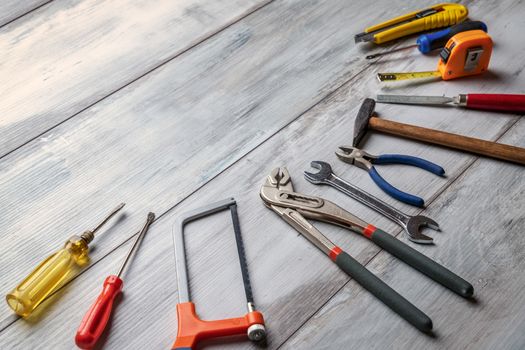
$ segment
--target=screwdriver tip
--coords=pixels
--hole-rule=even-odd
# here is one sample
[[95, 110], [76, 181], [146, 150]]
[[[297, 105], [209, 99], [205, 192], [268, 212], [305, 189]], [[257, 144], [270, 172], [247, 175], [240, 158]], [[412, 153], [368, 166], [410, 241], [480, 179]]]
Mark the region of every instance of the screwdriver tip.
[[147, 220], [151, 222], [152, 221], [155, 219], [155, 214], [151, 212], [149, 212], [147, 218]]
[[91, 233], [95, 233], [96, 232], [108, 221], [115, 215], [124, 207], [125, 203], [122, 202], [109, 213], [95, 228], [90, 231]]
[[364, 58], [369, 59], [373, 59], [379, 56], [377, 55], [369, 55]]

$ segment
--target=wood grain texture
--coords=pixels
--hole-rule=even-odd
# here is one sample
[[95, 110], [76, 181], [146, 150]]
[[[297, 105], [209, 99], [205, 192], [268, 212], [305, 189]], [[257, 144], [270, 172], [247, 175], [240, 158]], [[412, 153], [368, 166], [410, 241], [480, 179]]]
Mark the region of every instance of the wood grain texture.
[[[391, 286], [400, 291], [434, 319], [436, 337], [431, 337], [423, 335], [377, 302], [353, 282], [349, 283], [300, 330], [294, 336], [282, 349], [317, 348], [343, 348], [351, 343], [353, 349], [388, 348], [441, 349], [445, 348], [464, 349], [522, 349], [525, 345], [525, 337], [523, 333], [525, 308], [524, 275], [523, 277], [525, 244], [523, 229], [525, 221], [524, 207], [525, 180], [522, 167], [489, 159], [479, 159], [426, 210], [425, 214], [435, 218], [443, 229], [445, 234], [437, 236], [436, 247], [420, 247], [424, 252], [439, 262], [454, 266], [454, 270], [461, 275], [468, 276], [475, 288], [475, 302], [467, 302], [382, 251], [368, 266]], [[499, 141], [524, 146], [525, 121], [521, 120]]]
[[[153, 348], [168, 348], [176, 334], [175, 304], [177, 300], [171, 233], [173, 224], [180, 213], [205, 203], [232, 195], [238, 200], [242, 227], [256, 303], [266, 316], [270, 335], [269, 348], [273, 349], [281, 344], [336, 292], [348, 279], [331, 262], [272, 212], [265, 209], [257, 193], [264, 177], [274, 165], [287, 164], [293, 177], [296, 190], [311, 194], [324, 196], [350, 209], [356, 214], [391, 232], [399, 233], [397, 226], [334, 190], [312, 186], [302, 179], [301, 173], [311, 159], [328, 159], [340, 175], [351, 180], [359, 186], [390, 202], [359, 169], [337, 162], [332, 150], [349, 136], [353, 120], [344, 116], [357, 113], [360, 98], [359, 92], [347, 86], [343, 94], [335, 96], [305, 115], [241, 160], [160, 219], [148, 235], [130, 274], [135, 282], [127, 284], [126, 295], [113, 320], [111, 331], [105, 343], [106, 348], [118, 348], [123, 339], [129, 348], [142, 348], [151, 343]], [[242, 289], [229, 218], [228, 214], [190, 225], [187, 239], [192, 295], [202, 318], [232, 317], [244, 312]], [[55, 335], [50, 341], [53, 346], [68, 348], [77, 323], [65, 326], [60, 316], [78, 309], [85, 310], [98, 292], [89, 289], [115, 268], [104, 262], [119, 260], [121, 253], [117, 252], [102, 260], [75, 282], [59, 302], [65, 306], [51, 306], [38, 324], [29, 325], [19, 321], [0, 335], [7, 343], [16, 342], [21, 346], [29, 345], [50, 331]], [[449, 170], [449, 181], [406, 167], [399, 167], [397, 171], [407, 189], [428, 197], [446, 185], [462, 173], [464, 162], [470, 157], [429, 148], [420, 148], [421, 156], [428, 158], [440, 153], [439, 161]], [[320, 229], [362, 262], [366, 262], [379, 251], [376, 246], [348, 231], [328, 225], [318, 224]], [[208, 348], [251, 348], [247, 342], [215, 343]], [[414, 145], [391, 141], [400, 152], [409, 152]], [[30, 331], [32, 335], [20, 343], [16, 335]], [[430, 233], [436, 238], [455, 231], [447, 228], [442, 234]], [[382, 144], [378, 138], [369, 141], [372, 148]], [[403, 207], [405, 211], [415, 213], [418, 209]], [[448, 263], [448, 267], [457, 267], [453, 261]]]
[[[136, 282], [128, 285], [129, 298], [125, 298], [113, 321], [111, 331], [105, 344], [109, 348], [118, 348], [124, 339], [130, 348], [140, 348], [152, 343], [154, 348], [168, 348], [176, 334], [175, 306], [176, 301], [175, 276], [172, 254], [171, 227], [178, 213], [206, 202], [234, 195], [238, 201], [256, 303], [267, 317], [270, 337], [269, 349], [279, 346], [344, 285], [348, 278], [325, 257], [271, 212], [265, 209], [258, 196], [258, 191], [264, 177], [274, 165], [286, 164], [291, 171], [297, 191], [325, 196], [345, 206], [358, 215], [393, 233], [399, 233], [397, 226], [335, 191], [306, 184], [300, 175], [310, 160], [321, 158], [330, 161], [338, 173], [377, 196], [411, 213], [417, 210], [404, 206], [383, 195], [359, 169], [338, 162], [333, 154], [336, 147], [350, 138], [353, 119], [364, 96], [370, 96], [376, 89], [373, 74], [364, 72], [329, 98], [253, 151], [185, 201], [153, 226], [134, 265], [138, 272], [129, 272]], [[228, 237], [229, 221], [216, 218], [193, 226], [196, 240], [188, 239], [192, 295], [203, 318], [230, 317], [243, 312], [242, 291], [232, 237]], [[89, 288], [100, 283], [101, 277], [113, 270], [108, 261], [118, 260], [118, 251], [100, 262], [77, 280], [58, 303], [54, 303], [37, 324], [17, 322], [0, 335], [8, 344], [29, 345], [50, 332], [54, 335], [49, 341], [58, 348], [71, 346], [76, 323], [65, 326], [60, 316], [71, 310], [85, 310], [98, 291]], [[422, 147], [409, 141], [373, 134], [367, 142], [367, 149], [374, 152], [391, 151], [418, 155], [435, 161], [446, 168], [450, 178], [442, 179], [408, 167], [380, 167], [383, 173], [409, 191], [431, 198], [449, 185], [471, 163], [472, 156], [433, 147]], [[455, 124], [456, 130], [489, 139], [494, 138], [516, 120], [517, 116], [476, 112], [477, 125], [472, 125], [468, 118], [472, 112], [455, 110], [445, 114], [442, 110], [430, 108], [425, 115], [409, 113], [401, 117], [432, 126]], [[319, 224], [320, 228], [362, 262], [366, 262], [379, 251], [374, 245], [342, 229]], [[210, 348], [247, 348], [248, 343], [238, 342], [233, 344], [214, 343]], [[403, 109], [397, 106], [381, 106], [380, 112], [393, 115]], [[434, 92], [445, 89], [446, 85], [439, 84], [428, 88]], [[31, 335], [21, 341], [16, 335], [30, 331]], [[457, 268], [456, 261], [447, 261], [448, 267]], [[446, 228], [443, 235], [454, 231]], [[441, 234], [431, 233], [438, 240]], [[409, 299], [415, 296], [404, 293]], [[385, 310], [377, 303], [378, 310]]]
[[[110, 230], [93, 243], [98, 246], [91, 256], [95, 262], [129, 237], [138, 219], [132, 214], [154, 205], [161, 213], [176, 204], [280, 129], [340, 85], [340, 80], [353, 76], [367, 65], [347, 48], [352, 46], [352, 33], [359, 29], [347, 25], [347, 20], [357, 9], [350, 4], [338, 1], [331, 3], [286, 1], [272, 4], [226, 30], [210, 40], [101, 102], [0, 161], [1, 181], [11, 185], [0, 190], [3, 201], [14, 204], [2, 212], [1, 220], [4, 230], [0, 243], [5, 254], [1, 255], [1, 289], [7, 291], [45, 256], [62, 244], [69, 234], [81, 232], [92, 225], [110, 208], [120, 201], [127, 202], [131, 220], [118, 226], [121, 236]], [[295, 21], [284, 29], [281, 24], [293, 17]]]
[[0, 2], [0, 27], [8, 23], [25, 15], [31, 11], [51, 1], [49, 0], [26, 0], [22, 1], [16, 0], [4, 0]]
[[461, 150], [475, 154], [513, 162], [523, 165], [525, 165], [525, 149], [518, 147], [494, 142], [452, 133], [392, 121], [373, 117], [369, 120], [369, 128], [372, 130], [416, 140]]
[[268, 2], [264, 0], [207, 1], [203, 0], [157, 1], [153, 5], [150, 1], [106, 0], [69, 0], [52, 2], [31, 16], [25, 16], [11, 25], [0, 29], [0, 50], [3, 54], [0, 71], [3, 81], [0, 87], [2, 102], [0, 106], [2, 142], [0, 146], [0, 156], [8, 153], [112, 93], [200, 42]]
[[[197, 191], [158, 220], [148, 234], [126, 280], [125, 295], [112, 322], [104, 348], [169, 348], [176, 334], [175, 306], [177, 299], [171, 234], [173, 221], [182, 211], [232, 195], [237, 198], [256, 302], [267, 318], [271, 349], [280, 346], [348, 282], [348, 278], [325, 257], [262, 204], [257, 194], [264, 177], [274, 166], [287, 164], [293, 177], [296, 190], [332, 199], [361, 217], [394, 234], [401, 232], [397, 226], [334, 190], [308, 185], [301, 175], [310, 160], [319, 159], [330, 161], [339, 175], [411, 214], [418, 210], [398, 203], [380, 192], [362, 170], [338, 162], [333, 154], [338, 145], [350, 142], [353, 120], [363, 97], [373, 96], [377, 90], [373, 67], [355, 76], [367, 66], [362, 63], [363, 47], [352, 47], [352, 34], [362, 29], [363, 23], [348, 24], [346, 20], [359, 10], [367, 21], [384, 16], [374, 5], [360, 10], [343, 1], [311, 3], [289, 1], [272, 4], [234, 26], [174, 64], [147, 77], [67, 123], [5, 158], [0, 166], [3, 182], [11, 184], [1, 196], [14, 205], [0, 216], [6, 230], [0, 242], [2, 291], [15, 283], [19, 276], [65, 239], [64, 232], [76, 232], [88, 226], [115, 201], [128, 201], [127, 216], [95, 240], [94, 265], [63, 291], [60, 300], [51, 300], [48, 308], [34, 320], [16, 322], [0, 333], [0, 342], [10, 348], [47, 346], [58, 349], [73, 347], [73, 334], [84, 312], [97, 294], [104, 276], [115, 271], [128, 247], [114, 248], [135, 233], [148, 210], [160, 214], [193, 192]], [[241, 280], [228, 216], [223, 214], [189, 226], [188, 243], [192, 296], [203, 319], [236, 316], [244, 312]], [[398, 186], [432, 201], [472, 164], [473, 156], [383, 135], [371, 134], [365, 146], [371, 153], [396, 152], [421, 156], [443, 165], [449, 177], [445, 180], [410, 167], [398, 166], [381, 167], [382, 174]], [[517, 121], [518, 116], [455, 110], [409, 108], [402, 106], [378, 106], [379, 113], [390, 119], [450, 130], [488, 139], [496, 139]], [[494, 61], [494, 69], [505, 78], [500, 81], [471, 79], [455, 84], [442, 82], [424, 87], [428, 94], [453, 93], [470, 89], [516, 92], [523, 88], [522, 61], [505, 59], [523, 48], [499, 40], [502, 56]], [[319, 223], [318, 227], [363, 263], [369, 261], [379, 250], [372, 244], [343, 229]], [[495, 33], [518, 31], [520, 21], [496, 11], [509, 11], [516, 2], [482, 5], [495, 16]], [[442, 299], [452, 294], [431, 282], [412, 285], [411, 293], [387, 280], [411, 300], [431, 289]], [[372, 326], [384, 317], [385, 307], [355, 286], [357, 301], [375, 306]], [[436, 59], [415, 53], [400, 62], [410, 70]], [[449, 220], [443, 233], [430, 233], [440, 244], [455, 236], [455, 228]], [[243, 341], [209, 343], [206, 348], [253, 348]], [[503, 331], [508, 319], [495, 320], [501, 323], [489, 329], [502, 338], [510, 334]], [[337, 340], [340, 334], [324, 329], [325, 342]], [[446, 257], [446, 265], [457, 271], [461, 260]], [[312, 109], [309, 108], [348, 79], [350, 81]], [[309, 348], [322, 343], [316, 338], [297, 343]], [[402, 92], [413, 93], [422, 86], [401, 85]], [[242, 46], [236, 40], [244, 30], [251, 34]], [[461, 302], [436, 306], [452, 312]], [[393, 61], [379, 61], [377, 70], [385, 70]], [[414, 9], [414, 4], [390, 5], [403, 10]], [[371, 334], [360, 334], [370, 348]], [[46, 236], [31, 237], [32, 232], [45, 232]], [[407, 269], [406, 276], [419, 276], [412, 269]], [[282, 23], [288, 23], [295, 20], [283, 33]], [[23, 252], [23, 258], [12, 252]]]

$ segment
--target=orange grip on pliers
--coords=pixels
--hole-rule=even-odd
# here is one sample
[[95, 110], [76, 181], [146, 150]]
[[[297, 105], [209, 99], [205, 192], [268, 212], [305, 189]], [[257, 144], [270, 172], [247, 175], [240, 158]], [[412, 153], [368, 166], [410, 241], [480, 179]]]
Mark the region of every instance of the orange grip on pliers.
[[172, 350], [192, 350], [199, 340], [242, 334], [246, 334], [249, 327], [256, 324], [264, 325], [263, 315], [257, 311], [253, 311], [248, 313], [243, 317], [226, 319], [222, 320], [206, 321], [201, 320], [196, 314], [195, 309], [195, 304], [191, 302], [177, 303], [178, 329], [176, 341], [173, 345]]

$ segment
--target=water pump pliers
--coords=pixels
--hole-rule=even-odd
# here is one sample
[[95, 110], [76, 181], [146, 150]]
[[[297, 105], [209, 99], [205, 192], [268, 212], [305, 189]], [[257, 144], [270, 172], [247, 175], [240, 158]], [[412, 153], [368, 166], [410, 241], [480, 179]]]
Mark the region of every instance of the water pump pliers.
[[376, 243], [377, 245], [419, 271], [460, 295], [467, 298], [473, 296], [473, 286], [469, 283], [446, 268], [381, 230], [353, 215], [334, 203], [319, 197], [310, 196], [295, 192], [287, 168], [275, 168], [267, 177], [260, 191], [260, 195], [266, 206], [275, 212], [313, 244], [327, 255], [346, 273], [385, 304], [418, 329], [424, 332], [430, 332], [432, 328], [432, 321], [428, 316], [391, 288], [357, 261], [332, 242], [311, 224], [306, 219], [311, 219], [339, 225], [362, 235]]

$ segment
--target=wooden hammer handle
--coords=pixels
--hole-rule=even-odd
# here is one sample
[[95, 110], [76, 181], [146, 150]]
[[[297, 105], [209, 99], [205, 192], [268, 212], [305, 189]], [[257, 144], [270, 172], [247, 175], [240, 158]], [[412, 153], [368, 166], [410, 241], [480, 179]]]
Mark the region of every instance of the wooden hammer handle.
[[525, 165], [525, 149], [517, 147], [498, 143], [469, 137], [450, 133], [427, 128], [400, 123], [375, 117], [371, 117], [369, 121], [369, 128], [378, 131], [417, 140], [449, 147], [466, 151], [481, 155], [513, 162]]

